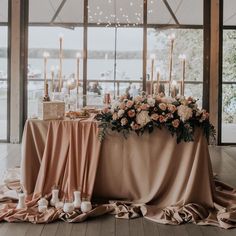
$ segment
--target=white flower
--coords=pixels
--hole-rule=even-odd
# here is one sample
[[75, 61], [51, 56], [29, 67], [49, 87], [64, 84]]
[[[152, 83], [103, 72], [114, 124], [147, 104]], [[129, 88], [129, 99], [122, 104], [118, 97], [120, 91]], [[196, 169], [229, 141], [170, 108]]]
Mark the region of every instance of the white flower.
[[148, 106], [149, 104], [152, 108], [155, 104], [155, 99], [151, 98], [148, 98], [147, 100]]
[[118, 116], [119, 118], [122, 117], [125, 111], [122, 109], [121, 108], [118, 112]]
[[124, 126], [128, 123], [128, 120], [126, 118], [122, 118], [121, 121], [121, 125]]
[[141, 112], [137, 114], [136, 119], [137, 124], [138, 124], [142, 127], [146, 125], [147, 123], [151, 121], [151, 117], [148, 115], [148, 111], [141, 111]]
[[116, 101], [112, 103], [111, 109], [113, 109], [113, 110], [117, 108], [119, 106], [120, 102], [118, 101]]
[[179, 115], [181, 120], [184, 122], [190, 118], [192, 117], [192, 109], [187, 106], [183, 105], [179, 105], [177, 109], [178, 109], [178, 115]]

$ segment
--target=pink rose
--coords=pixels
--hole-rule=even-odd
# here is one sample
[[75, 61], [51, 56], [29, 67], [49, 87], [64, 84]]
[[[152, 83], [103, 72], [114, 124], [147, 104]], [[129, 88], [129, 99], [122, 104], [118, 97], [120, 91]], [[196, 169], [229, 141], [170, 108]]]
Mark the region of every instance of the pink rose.
[[178, 127], [180, 123], [181, 122], [177, 119], [176, 119], [172, 121], [172, 124], [174, 128], [178, 128]]
[[109, 107], [104, 107], [103, 109], [103, 113], [108, 113], [110, 111]]
[[201, 117], [200, 122], [201, 122], [205, 120], [209, 119], [209, 114], [210, 113], [206, 112], [206, 109], [205, 111], [203, 108]]
[[123, 103], [120, 103], [119, 108], [123, 110], [125, 109], [125, 103], [121, 102]]
[[160, 102], [159, 107], [162, 111], [164, 111], [168, 108], [167, 107], [165, 103], [161, 103]]
[[135, 114], [135, 110], [131, 109], [133, 110], [129, 110], [128, 112], [128, 116], [132, 118], [133, 117], [134, 117], [136, 113]]
[[133, 106], [134, 102], [130, 100], [128, 100], [126, 104], [127, 107], [130, 108]]
[[155, 113], [151, 115], [151, 119], [157, 121], [159, 117], [159, 115]]
[[117, 120], [118, 118], [118, 114], [116, 113], [114, 113], [112, 117], [113, 120]]
[[177, 110], [176, 106], [172, 104], [168, 104], [168, 110], [172, 113], [173, 113]]
[[149, 106], [148, 104], [143, 104], [140, 106], [141, 110], [148, 110]]
[[160, 123], [164, 123], [166, 120], [166, 118], [162, 115], [160, 115], [159, 118]]
[[140, 125], [136, 123], [132, 123], [131, 126], [132, 129], [134, 130], [138, 130], [140, 127]]

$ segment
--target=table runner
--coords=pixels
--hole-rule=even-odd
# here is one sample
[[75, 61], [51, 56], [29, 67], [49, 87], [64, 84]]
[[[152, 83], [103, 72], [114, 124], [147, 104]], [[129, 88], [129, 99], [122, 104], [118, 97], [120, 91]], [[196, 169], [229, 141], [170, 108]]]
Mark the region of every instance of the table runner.
[[[94, 198], [123, 201], [117, 204], [102, 205], [86, 215], [73, 214], [69, 216], [55, 210], [50, 209], [46, 214], [39, 217], [36, 211], [27, 214], [32, 218], [26, 216], [26, 220], [36, 223], [53, 221], [58, 218], [71, 222], [84, 220], [86, 217], [105, 213], [115, 209], [118, 217], [126, 218], [143, 215], [149, 219], [162, 223], [177, 224], [188, 222], [216, 225], [225, 228], [235, 227], [236, 211], [235, 212], [236, 197], [235, 190], [219, 182], [213, 180], [212, 168], [209, 156], [207, 142], [200, 129], [196, 130], [194, 142], [176, 144], [176, 140], [164, 129], [157, 129], [151, 134], [145, 133], [142, 137], [131, 132], [126, 140], [121, 134], [112, 132], [108, 134], [102, 144], [98, 139], [98, 132], [97, 123], [91, 120], [77, 121], [44, 121], [30, 120], [26, 122], [23, 139], [22, 176], [22, 183], [29, 196], [35, 195], [33, 200], [50, 193], [52, 185], [57, 184], [61, 190], [61, 197], [70, 198], [74, 189], [80, 189], [89, 199], [92, 193]], [[12, 212], [10, 220], [15, 221], [17, 217]], [[35, 201], [31, 201], [28, 206], [35, 207]], [[0, 219], [9, 220], [6, 216], [0, 217]]]

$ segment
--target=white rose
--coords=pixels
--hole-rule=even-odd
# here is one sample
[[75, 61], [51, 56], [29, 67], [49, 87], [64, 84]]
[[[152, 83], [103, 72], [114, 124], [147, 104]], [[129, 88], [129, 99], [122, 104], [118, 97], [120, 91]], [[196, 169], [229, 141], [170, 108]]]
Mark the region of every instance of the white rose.
[[137, 124], [138, 124], [142, 127], [146, 125], [147, 123], [151, 121], [151, 117], [148, 115], [148, 111], [141, 111], [141, 112], [137, 114], [136, 119]]
[[115, 101], [114, 104], [113, 102], [111, 108], [114, 109], [115, 109], [119, 106], [120, 102], [119, 101]]
[[183, 105], [179, 105], [177, 109], [178, 109], [178, 115], [179, 115], [181, 120], [184, 122], [190, 118], [192, 117], [192, 109], [187, 106]]
[[149, 104], [152, 108], [155, 104], [155, 99], [151, 98], [148, 98], [147, 100], [148, 106]]
[[119, 118], [122, 117], [125, 111], [122, 109], [118, 111], [118, 116]]

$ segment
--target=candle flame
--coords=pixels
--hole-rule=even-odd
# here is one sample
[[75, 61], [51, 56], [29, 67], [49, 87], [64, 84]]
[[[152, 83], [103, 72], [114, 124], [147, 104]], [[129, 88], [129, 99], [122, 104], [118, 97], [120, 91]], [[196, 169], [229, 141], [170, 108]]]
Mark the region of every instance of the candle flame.
[[59, 35], [59, 39], [62, 40], [64, 36], [61, 32]]
[[154, 53], [150, 55], [150, 58], [154, 60], [156, 56], [155, 55]]
[[172, 81], [172, 86], [177, 86], [177, 81], [175, 80]]
[[44, 58], [48, 58], [50, 56], [48, 52], [44, 52], [43, 55]]
[[51, 72], [54, 72], [55, 68], [53, 65], [50, 67]]
[[184, 54], [180, 54], [179, 57], [180, 60], [186, 60], [186, 55]]
[[168, 39], [172, 41], [173, 40], [175, 39], [175, 34], [173, 33], [169, 35], [168, 38]]
[[77, 58], [81, 58], [81, 53], [79, 52], [77, 52], [76, 56]]

